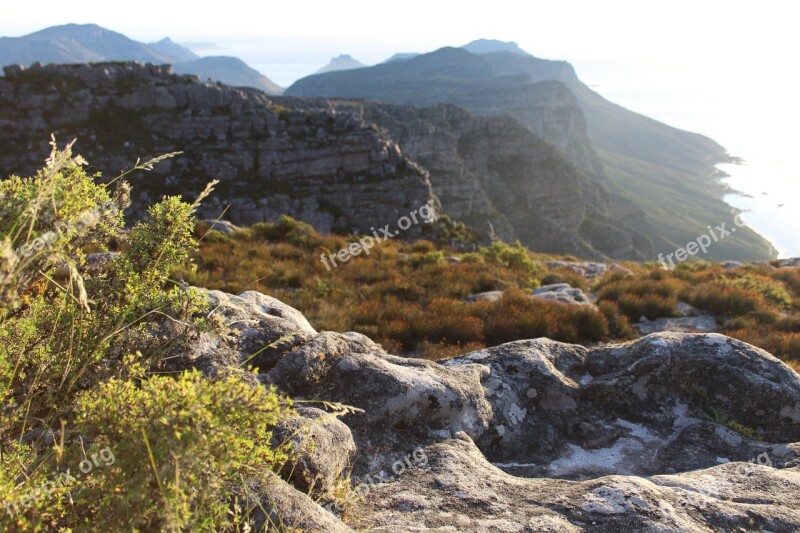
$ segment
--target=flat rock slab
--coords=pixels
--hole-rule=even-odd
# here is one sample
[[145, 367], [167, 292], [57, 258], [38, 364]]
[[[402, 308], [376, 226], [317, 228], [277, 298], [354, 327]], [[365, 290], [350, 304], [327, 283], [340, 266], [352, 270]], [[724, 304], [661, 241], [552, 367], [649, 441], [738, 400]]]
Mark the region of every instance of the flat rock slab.
[[797, 531], [800, 526], [800, 468], [781, 470], [749, 463], [731, 463], [691, 473], [647, 477], [607, 476], [581, 482], [572, 482], [555, 479], [526, 479], [512, 476], [491, 465], [466, 435], [461, 434], [456, 438], [424, 448], [427, 461], [424, 467], [413, 468], [384, 483], [375, 484], [353, 511], [351, 525], [355, 529], [368, 528], [375, 531], [412, 532], [490, 532], [551, 531], [557, 532], [681, 531]]

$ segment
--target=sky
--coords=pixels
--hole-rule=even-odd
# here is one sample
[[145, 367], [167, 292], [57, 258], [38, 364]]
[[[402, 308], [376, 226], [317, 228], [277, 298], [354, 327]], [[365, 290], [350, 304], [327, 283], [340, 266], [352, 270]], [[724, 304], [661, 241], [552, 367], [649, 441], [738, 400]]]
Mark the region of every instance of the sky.
[[[676, 0], [664, 1], [588, 0], [467, 2], [406, 0], [394, 3], [347, 0], [254, 3], [232, 0], [223, 3], [197, 2], [189, 10], [184, 3], [144, 0], [125, 5], [96, 1], [60, 2], [42, 0], [6, 11], [0, 21], [0, 35], [17, 36], [66, 22], [95, 23], [141, 41], [153, 41], [168, 36], [180, 43], [214, 43], [220, 48], [213, 53], [239, 56], [283, 87], [325, 65], [332, 57], [346, 52], [367, 65], [381, 62], [396, 52], [428, 52], [443, 46], [459, 46], [481, 37], [513, 42], [537, 57], [570, 61], [583, 81], [610, 100], [674, 126], [708, 135], [748, 162], [748, 169], [734, 180], [751, 194], [769, 181], [772, 195], [798, 198], [797, 218], [778, 217], [776, 232], [788, 223], [800, 230], [800, 167], [790, 160], [800, 123], [797, 64], [800, 39], [796, 26], [800, 9], [788, 1], [764, 0], [757, 3], [738, 0]], [[790, 247], [800, 256], [800, 239]], [[769, 172], [771, 180], [758, 179]]]

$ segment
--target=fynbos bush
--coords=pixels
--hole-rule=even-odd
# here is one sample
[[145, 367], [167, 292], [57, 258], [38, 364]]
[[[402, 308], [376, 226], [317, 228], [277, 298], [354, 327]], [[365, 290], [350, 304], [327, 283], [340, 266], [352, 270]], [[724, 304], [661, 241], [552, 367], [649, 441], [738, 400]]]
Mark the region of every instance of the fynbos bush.
[[[272, 391], [252, 387], [232, 378], [211, 382], [195, 374], [160, 376], [166, 354], [203, 328], [205, 300], [187, 286], [169, 281], [177, 266], [192, 272], [191, 256], [197, 248], [192, 215], [213, 184], [192, 205], [170, 196], [150, 208], [146, 217], [126, 231], [122, 213], [129, 203], [130, 186], [119, 178], [105, 185], [86, 173], [82, 157], [54, 147], [45, 167], [31, 178], [11, 177], [0, 182], [0, 436], [0, 531], [67, 530], [224, 530], [247, 522], [247, 506], [232, 505], [244, 477], [266, 474], [283, 456], [268, 447], [270, 429], [289, 406]], [[134, 165], [137, 170], [148, 170], [163, 157]], [[76, 470], [88, 464], [98, 466], [81, 479]], [[100, 468], [99, 458], [110, 454], [116, 459]], [[168, 327], [171, 335], [157, 335]], [[61, 483], [65, 477], [76, 483]]]

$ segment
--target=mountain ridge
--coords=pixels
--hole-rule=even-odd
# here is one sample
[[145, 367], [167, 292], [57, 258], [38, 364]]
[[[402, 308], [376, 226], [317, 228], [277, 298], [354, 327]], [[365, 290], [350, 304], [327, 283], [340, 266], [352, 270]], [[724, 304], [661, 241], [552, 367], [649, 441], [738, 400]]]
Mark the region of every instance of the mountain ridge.
[[48, 28], [20, 37], [0, 37], [0, 66], [19, 64], [28, 66], [34, 63], [55, 64], [90, 63], [109, 61], [138, 61], [142, 63], [173, 64], [177, 72], [192, 74], [205, 78], [209, 78], [234, 86], [246, 86], [263, 90], [269, 94], [280, 94], [284, 89], [239, 59], [225, 56], [213, 56], [201, 57], [182, 45], [176, 43], [167, 37], [157, 42], [147, 44], [133, 40], [122, 34], [94, 24], [76, 24], [72, 23]]
[[[708, 177], [715, 172], [715, 164], [732, 160], [725, 149], [708, 137], [671, 127], [610, 102], [581, 82], [572, 66], [566, 61], [546, 60], [502, 50], [476, 54], [464, 49], [446, 47], [403, 61], [390, 62], [359, 70], [313, 75], [297, 81], [284, 93], [291, 96], [339, 98], [358, 98], [401, 105], [431, 106], [440, 103], [452, 103], [480, 115], [509, 114], [559, 148], [579, 167], [591, 175], [604, 188], [622, 212], [646, 212], [647, 220], [641, 222], [641, 231], [653, 241], [656, 252], [668, 253], [695, 238], [708, 224], [730, 219], [733, 209], [721, 200], [725, 191], [718, 181]], [[768, 241], [750, 229], [745, 227], [734, 238], [711, 251], [708, 258], [733, 259], [775, 258], [777, 252]]]

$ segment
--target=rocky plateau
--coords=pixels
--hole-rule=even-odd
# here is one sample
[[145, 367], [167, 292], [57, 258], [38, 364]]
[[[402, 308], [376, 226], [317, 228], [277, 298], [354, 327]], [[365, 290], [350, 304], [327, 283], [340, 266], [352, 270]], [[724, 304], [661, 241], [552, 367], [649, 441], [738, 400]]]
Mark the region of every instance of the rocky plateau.
[[[589, 348], [542, 339], [521, 340], [435, 362], [393, 356], [360, 333], [316, 332], [302, 314], [271, 297], [252, 291], [236, 296], [210, 290], [206, 296], [230, 330], [226, 337], [204, 334], [179, 352], [175, 367], [197, 367], [209, 375], [232, 371], [259, 348], [270, 347], [251, 362], [258, 368], [257, 382], [275, 387], [299, 401], [298, 415], [278, 431], [294, 435], [301, 455], [298, 466], [265, 488], [264, 520], [280, 518], [284, 525], [311, 531], [557, 531], [796, 531], [800, 526], [800, 375], [763, 350], [718, 334], [655, 333], [627, 343]], [[349, 474], [347, 497], [335, 487], [342, 474]], [[350, 409], [326, 413], [332, 405]]]

